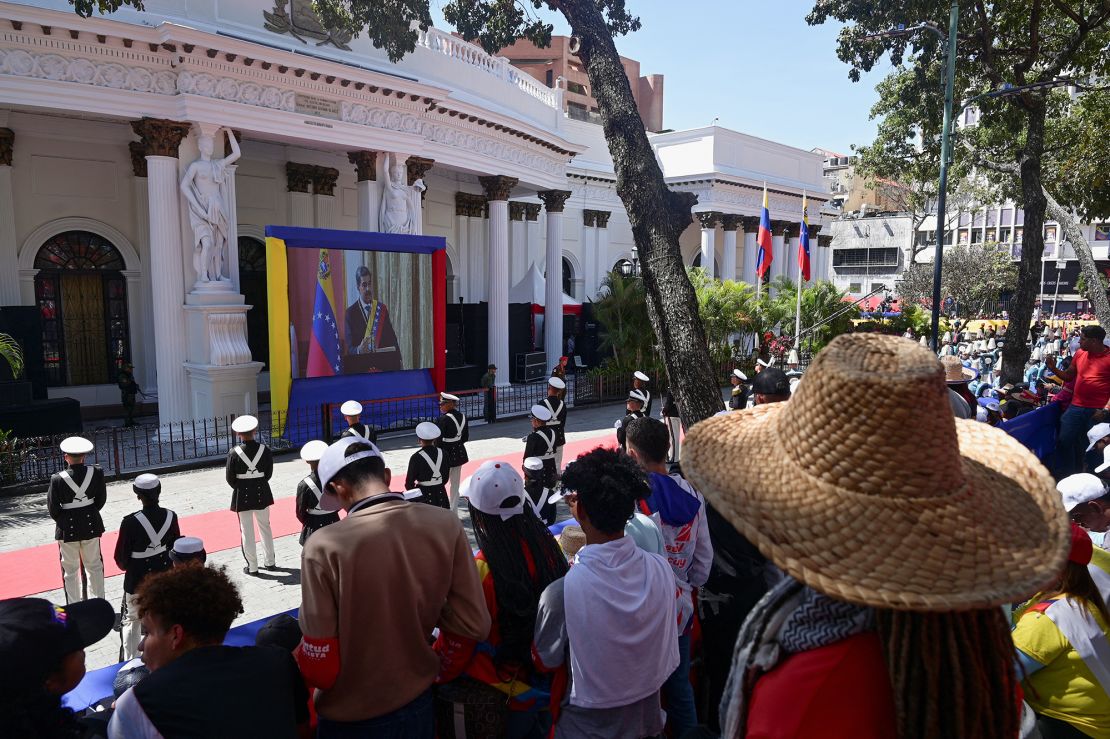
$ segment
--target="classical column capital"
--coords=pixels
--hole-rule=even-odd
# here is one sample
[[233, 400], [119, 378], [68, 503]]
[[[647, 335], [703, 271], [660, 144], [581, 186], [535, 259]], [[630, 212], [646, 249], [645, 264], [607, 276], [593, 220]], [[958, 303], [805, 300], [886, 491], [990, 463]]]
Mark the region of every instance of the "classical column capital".
[[743, 216], [741, 220], [745, 232], [757, 232], [760, 222], [760, 218], [756, 216]]
[[479, 181], [484, 190], [487, 201], [508, 201], [511, 190], [518, 184], [519, 180], [508, 176], [495, 175], [493, 176], [479, 177]]
[[822, 229], [822, 225], [818, 224], [812, 224], [808, 226], [808, 232], [811, 237], [816, 237]]
[[377, 152], [366, 150], [356, 150], [347, 152], [348, 159], [351, 164], [355, 165], [357, 181], [376, 181], [376, 162]]
[[432, 159], [414, 156], [409, 156], [406, 163], [407, 175], [407, 183], [410, 187], [419, 179], [423, 179], [434, 164], [434, 160]]
[[484, 196], [467, 193], [460, 191], [456, 193], [456, 216], [462, 216], [480, 218], [488, 215], [488, 209], [486, 200]]
[[772, 234], [776, 236], [786, 236], [791, 225], [795, 225], [790, 221], [773, 220], [771, 223], [772, 230]]
[[526, 221], [537, 221], [541, 208], [541, 204], [537, 203], [524, 203], [525, 217]]
[[313, 182], [315, 165], [305, 164], [293, 162], [286, 162], [287, 190], [290, 192], [308, 193]]
[[338, 169], [329, 167], [318, 166], [314, 166], [311, 177], [316, 195], [333, 196], [339, 175]]
[[720, 218], [721, 214], [714, 211], [704, 211], [695, 213], [695, 215], [700, 222], [702, 229], [714, 229]]
[[724, 231], [737, 231], [740, 227], [743, 220], [742, 216], [734, 214], [722, 214], [721, 219], [722, 226]]
[[572, 194], [570, 191], [560, 190], [546, 190], [537, 192], [538, 197], [542, 200], [545, 208], [549, 212], [563, 212], [566, 202]]
[[583, 225], [589, 227], [597, 226], [596, 225], [597, 210], [585, 209], [582, 211], [583, 219]]
[[11, 166], [12, 162], [14, 143], [14, 133], [11, 129], [5, 128], [0, 128], [0, 166]]
[[132, 168], [134, 176], [140, 178], [147, 178], [147, 163], [146, 159], [147, 153], [146, 149], [142, 142], [129, 142], [129, 148]]
[[824, 247], [830, 247], [834, 237], [830, 234], [827, 235], [820, 235], [818, 238], [818, 245]]
[[611, 211], [596, 210], [595, 213], [597, 227], [602, 228], [607, 228], [607, 225], [611, 216]]
[[525, 212], [525, 203], [517, 201], [509, 201], [509, 215], [510, 221], [523, 221]]
[[131, 122], [132, 129], [141, 138], [147, 156], [155, 156], [178, 157], [179, 149], [182, 140], [187, 137], [191, 129], [191, 124], [168, 120], [145, 117], [139, 120]]

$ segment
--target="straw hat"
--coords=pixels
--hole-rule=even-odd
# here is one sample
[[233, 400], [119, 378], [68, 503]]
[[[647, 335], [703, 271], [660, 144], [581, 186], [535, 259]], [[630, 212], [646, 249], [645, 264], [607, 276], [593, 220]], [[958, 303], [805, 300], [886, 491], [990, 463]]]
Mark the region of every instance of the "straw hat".
[[970, 381], [978, 378], [979, 372], [969, 367], [964, 366], [961, 360], [958, 357], [946, 356], [940, 358], [941, 365], [944, 371], [944, 378], [946, 383], [951, 384], [956, 384]]
[[[691, 428], [682, 449], [682, 470], [717, 510], [781, 569], [815, 589], [845, 601], [885, 608], [932, 611], [984, 608], [1018, 600], [1046, 585], [1059, 572], [1068, 553], [1068, 524], [1051, 476], [1033, 455], [1010, 435], [982, 423], [954, 420], [941, 367], [931, 353], [910, 342], [877, 334], [851, 334], [838, 337], [816, 357], [796, 395], [789, 402], [765, 405], [700, 422]], [[731, 459], [760, 458], [759, 465], [734, 465]], [[1022, 537], [999, 533], [1021, 531]]]
[[585, 535], [583, 530], [579, 525], [571, 524], [564, 527], [559, 535], [558, 542], [565, 555], [570, 559], [574, 557], [577, 553], [585, 544]]

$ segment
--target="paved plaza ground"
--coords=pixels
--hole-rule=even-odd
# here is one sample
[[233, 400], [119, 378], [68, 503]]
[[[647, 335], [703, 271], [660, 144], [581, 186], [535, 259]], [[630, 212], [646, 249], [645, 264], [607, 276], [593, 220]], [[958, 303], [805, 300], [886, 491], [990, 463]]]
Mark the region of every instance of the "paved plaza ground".
[[[300, 605], [300, 552], [297, 532], [278, 536], [283, 520], [287, 531], [297, 484], [306, 473], [308, 467], [293, 453], [277, 457], [271, 485], [276, 503], [270, 513], [275, 532], [276, 571], [261, 570], [257, 578], [243, 574], [244, 560], [238, 547], [237, 518], [228, 509], [230, 495], [222, 466], [165, 475], [161, 503], [181, 516], [183, 535], [197, 534], [228, 545], [218, 551], [209, 550], [209, 564], [224, 566], [241, 591], [245, 611], [235, 625], [256, 620]], [[33, 595], [64, 603], [60, 570], [51, 569], [57, 558], [53, 522], [46, 511], [45, 486], [41, 494], [0, 499], [0, 580], [10, 583], [0, 597]], [[472, 425], [468, 454], [472, 462], [500, 456], [519, 466], [523, 450], [522, 438], [531, 430], [527, 417], [487, 425]], [[619, 404], [569, 410], [566, 441], [580, 454], [595, 443], [616, 443], [612, 425], [624, 412]], [[123, 517], [139, 508], [129, 480], [108, 484], [108, 501], [102, 512], [107, 531], [102, 549], [107, 564], [112, 558], [112, 536]], [[416, 448], [415, 436], [408, 434], [382, 440], [381, 446], [388, 465], [401, 480], [392, 487], [400, 489], [409, 457]], [[120, 634], [114, 632], [87, 650], [87, 667], [91, 670], [117, 662]], [[116, 606], [122, 601], [123, 575], [106, 578], [106, 597]], [[459, 513], [469, 532], [469, 523], [465, 510]], [[560, 503], [560, 519], [570, 515]]]

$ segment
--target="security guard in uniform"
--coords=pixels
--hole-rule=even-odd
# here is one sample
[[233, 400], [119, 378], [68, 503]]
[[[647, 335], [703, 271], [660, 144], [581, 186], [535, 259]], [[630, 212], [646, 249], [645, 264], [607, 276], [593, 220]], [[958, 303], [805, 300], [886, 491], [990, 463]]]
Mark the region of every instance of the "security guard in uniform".
[[557, 431], [548, 425], [552, 418], [551, 412], [546, 405], [537, 404], [531, 407], [532, 432], [524, 440], [525, 444], [524, 459], [533, 457], [541, 459], [544, 467], [543, 482], [546, 487], [553, 487], [557, 481], [558, 471], [556, 467], [555, 454], [557, 439]]
[[258, 565], [255, 537], [255, 522], [261, 535], [264, 557], [264, 568], [271, 569], [277, 565], [268, 508], [275, 503], [268, 483], [273, 473], [273, 461], [270, 449], [253, 438], [259, 423], [254, 416], [244, 415], [236, 418], [231, 427], [241, 440], [240, 444], [232, 448], [228, 453], [225, 470], [226, 479], [233, 491], [230, 509], [239, 515], [242, 551], [247, 564], [243, 571], [248, 575], [257, 575]]
[[644, 392], [639, 390], [634, 389], [629, 392], [626, 404], [627, 415], [622, 419], [617, 421], [615, 425], [618, 443], [619, 446], [622, 451], [626, 450], [625, 438], [628, 425], [632, 420], [646, 416], [643, 409], [647, 401]]
[[442, 434], [440, 427], [433, 423], [425, 421], [417, 425], [416, 433], [420, 441], [420, 449], [411, 455], [408, 465], [405, 484], [407, 490], [419, 490], [424, 502], [444, 508], [450, 508], [445, 482], [446, 466], [446, 454], [436, 443]]
[[134, 599], [139, 585], [147, 574], [165, 571], [173, 567], [170, 555], [174, 544], [180, 536], [179, 520], [174, 512], [159, 506], [161, 487], [159, 478], [153, 474], [141, 474], [133, 481], [133, 490], [142, 505], [142, 510], [128, 515], [121, 521], [114, 556], [117, 565], [124, 573], [124, 605], [122, 623], [122, 661], [132, 660], [137, 654], [141, 635], [140, 623]]
[[342, 433], [340, 437], [354, 436], [374, 444], [377, 444], [377, 432], [371, 426], [361, 423], [361, 415], [364, 407], [357, 401], [349, 400], [342, 404], [340, 411], [349, 425]]
[[748, 377], [738, 368], [733, 370], [730, 376], [730, 382], [732, 386], [729, 404], [729, 410], [744, 410], [747, 406], [749, 391], [747, 383]]
[[643, 372], [638, 370], [633, 373], [633, 391], [639, 391], [643, 396], [644, 400], [642, 410], [643, 414], [650, 417], [652, 409], [652, 395], [646, 386], [650, 381], [650, 377]]
[[462, 466], [469, 461], [465, 445], [469, 438], [468, 422], [464, 414], [457, 409], [459, 398], [453, 394], [441, 393], [439, 405], [442, 414], [437, 418], [436, 423], [441, 432], [440, 447], [445, 455], [445, 464], [449, 471], [449, 500], [451, 511], [456, 509], [460, 491]]
[[566, 385], [564, 380], [556, 376], [552, 376], [548, 382], [548, 397], [543, 400], [541, 404], [552, 414], [551, 420], [547, 422], [547, 426], [556, 432], [555, 466], [557, 476], [561, 474], [563, 467], [562, 463], [564, 446], [566, 442], [565, 435], [565, 429], [567, 414], [567, 408], [564, 398]]
[[73, 603], [84, 599], [80, 582], [80, 571], [83, 566], [89, 596], [104, 599], [104, 567], [100, 546], [100, 538], [105, 529], [100, 512], [106, 502], [106, 491], [103, 472], [98, 466], [85, 466], [85, 456], [95, 448], [92, 442], [81, 437], [67, 437], [60, 445], [67, 467], [51, 477], [47, 495], [47, 505], [50, 516], [56, 523], [55, 537], [59, 544], [63, 580], [67, 603]]
[[327, 443], [321, 440], [312, 440], [302, 446], [299, 457], [310, 466], [310, 473], [299, 482], [296, 493], [295, 514], [302, 527], [299, 542], [302, 546], [312, 532], [339, 521], [338, 512], [322, 509], [320, 503], [322, 492], [317, 470], [318, 464], [323, 452], [328, 447]]

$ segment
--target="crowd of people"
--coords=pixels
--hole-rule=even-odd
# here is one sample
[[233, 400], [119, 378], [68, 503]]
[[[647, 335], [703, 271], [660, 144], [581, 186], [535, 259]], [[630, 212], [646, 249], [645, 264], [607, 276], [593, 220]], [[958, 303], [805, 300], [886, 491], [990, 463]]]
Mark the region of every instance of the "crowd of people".
[[[683, 430], [673, 392], [656, 401], [650, 376], [635, 372], [614, 447], [597, 447], [563, 465], [567, 414], [562, 377], [551, 376], [545, 401], [532, 407], [520, 459], [487, 460], [463, 480], [469, 424], [453, 394], [441, 394], [439, 419], [420, 424], [402, 487], [395, 481], [355, 400], [341, 406], [349, 427], [335, 443], [309, 442], [300, 452], [309, 469], [295, 496], [303, 548], [300, 611], [274, 618], [253, 648], [222, 645], [243, 603], [224, 569], [203, 565], [203, 543], [183, 536], [176, 514], [159, 506], [159, 478], [142, 474], [132, 484], [141, 510], [124, 519], [114, 559], [125, 573], [124, 660], [109, 709], [77, 716], [59, 701], [84, 675], [83, 649], [111, 631], [115, 611], [103, 599], [103, 565], [96, 579], [105, 485], [82, 438], [63, 441], [67, 467], [52, 480], [48, 495], [65, 575], [67, 606], [36, 599], [0, 600], [0, 652], [17, 670], [4, 670], [0, 735], [59, 737], [295, 736], [344, 737], [729, 737], [1110, 737], [1110, 554], [1101, 547], [1110, 512], [1110, 355], [1101, 326], [1084, 326], [1076, 336], [1036, 333], [1033, 382], [1002, 385], [994, 358], [1006, 334], [954, 330], [938, 356], [909, 338], [857, 333], [836, 338], [803, 372], [792, 355], [781, 369], [765, 358], [749, 375], [736, 369], [720, 414]], [[258, 572], [255, 525], [261, 534], [264, 569], [275, 561], [267, 514], [273, 461], [252, 417], [240, 417], [226, 469], [248, 574]], [[1060, 412], [1058, 441], [1050, 470], [1006, 429], [1005, 421], [1047, 405]], [[457, 512], [464, 505], [473, 531], [475, 551]], [[560, 502], [574, 519], [554, 527]]]

